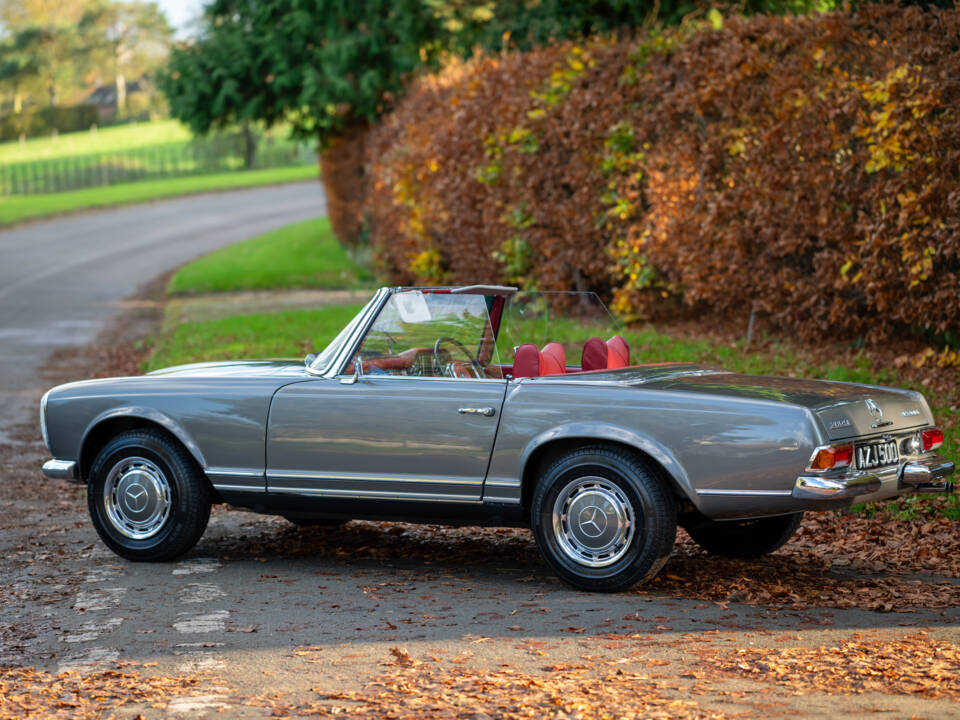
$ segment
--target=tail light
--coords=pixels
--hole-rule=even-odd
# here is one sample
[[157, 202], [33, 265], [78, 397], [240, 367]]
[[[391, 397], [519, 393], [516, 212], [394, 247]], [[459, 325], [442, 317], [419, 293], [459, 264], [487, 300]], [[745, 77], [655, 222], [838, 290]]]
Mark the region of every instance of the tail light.
[[815, 449], [811, 457], [807, 471], [822, 471], [845, 468], [850, 465], [853, 459], [854, 450], [852, 445], [831, 446], [822, 446]]
[[942, 430], [938, 428], [929, 428], [921, 432], [921, 442], [923, 451], [931, 451], [940, 447], [943, 443], [944, 439], [944, 435]]

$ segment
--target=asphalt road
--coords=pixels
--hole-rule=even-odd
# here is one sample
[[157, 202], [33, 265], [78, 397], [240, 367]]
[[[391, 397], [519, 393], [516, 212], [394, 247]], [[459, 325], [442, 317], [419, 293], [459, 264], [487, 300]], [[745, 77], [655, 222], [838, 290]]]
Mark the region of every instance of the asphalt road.
[[119, 313], [122, 302], [147, 281], [195, 257], [283, 225], [325, 214], [325, 201], [320, 183], [315, 182], [197, 196], [34, 222], [0, 233], [0, 441], [6, 438], [5, 430], [34, 413], [33, 403], [42, 382], [36, 370], [55, 349], [88, 344]]
[[[188, 678], [178, 698], [153, 697], [121, 709], [118, 717], [253, 717], [313, 714], [315, 702], [345, 717], [775, 717], [857, 718], [882, 711], [885, 717], [960, 717], [958, 684], [945, 693], [921, 689], [929, 667], [957, 676], [941, 648], [960, 642], [960, 610], [955, 575], [931, 575], [878, 558], [868, 566], [838, 548], [832, 565], [796, 545], [757, 561], [717, 561], [680, 542], [657, 583], [625, 593], [600, 596], [571, 590], [546, 568], [525, 530], [427, 527], [355, 521], [339, 527], [300, 530], [284, 520], [216, 507], [204, 538], [186, 556], [170, 564], [128, 563], [107, 551], [88, 522], [84, 488], [64, 481], [45, 481], [37, 470], [47, 453], [38, 439], [5, 444], [0, 438], [0, 682], [7, 665], [89, 673], [118, 666], [158, 678]], [[42, 383], [37, 371], [52, 351], [91, 342], [143, 282], [198, 254], [322, 211], [323, 199], [315, 184], [192, 198], [38, 223], [0, 234], [0, 426], [32, 420]], [[739, 652], [759, 653], [763, 658], [748, 675]], [[882, 662], [883, 672], [858, 674], [847, 670]], [[835, 659], [830, 673], [815, 675], [823, 656]], [[870, 611], [888, 601], [891, 609], [911, 606], [910, 613]], [[17, 685], [4, 685], [9, 715]], [[43, 693], [53, 684], [42, 680], [25, 692]], [[908, 540], [929, 553], [919, 532]], [[85, 359], [68, 375], [88, 374]], [[800, 671], [780, 672], [789, 661], [799, 663]], [[815, 679], [798, 695], [796, 682]]]

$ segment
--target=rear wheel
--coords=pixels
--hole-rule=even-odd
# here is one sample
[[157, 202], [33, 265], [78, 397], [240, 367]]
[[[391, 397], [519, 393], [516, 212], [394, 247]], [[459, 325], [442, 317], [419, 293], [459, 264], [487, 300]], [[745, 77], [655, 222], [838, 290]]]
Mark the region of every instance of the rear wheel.
[[664, 565], [672, 550], [676, 532], [676, 504], [671, 491], [639, 456], [622, 449], [599, 445], [582, 448], [561, 457], [544, 472], [535, 489], [531, 505], [531, 524], [541, 554], [560, 577], [572, 585], [586, 590], [610, 592], [623, 590], [654, 577]]
[[211, 508], [211, 494], [209, 484], [192, 458], [179, 444], [158, 431], [138, 430], [123, 433], [111, 440], [98, 454], [92, 466], [88, 491], [88, 505], [93, 524], [104, 543], [119, 556], [135, 561], [166, 561], [183, 554], [196, 544], [206, 528]]
[[704, 549], [713, 554], [729, 557], [742, 558], [758, 557], [773, 552], [783, 546], [794, 535], [802, 520], [803, 513], [736, 521], [716, 521], [705, 519], [692, 523], [685, 528], [693, 540]]

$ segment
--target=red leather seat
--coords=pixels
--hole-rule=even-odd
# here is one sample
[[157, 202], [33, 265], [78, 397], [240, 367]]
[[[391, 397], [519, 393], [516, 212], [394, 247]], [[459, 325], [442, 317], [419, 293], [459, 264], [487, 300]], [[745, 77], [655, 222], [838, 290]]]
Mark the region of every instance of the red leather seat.
[[532, 343], [520, 345], [515, 352], [513, 367], [513, 378], [534, 377], [539, 377], [542, 373], [542, 354], [536, 345]]
[[611, 337], [606, 343], [608, 350], [607, 368], [612, 369], [626, 367], [630, 365], [630, 357], [629, 346], [625, 339], [618, 335]]
[[608, 357], [608, 348], [606, 343], [599, 337], [591, 337], [585, 342], [582, 353], [581, 369], [585, 372], [607, 369]]
[[552, 342], [545, 345], [541, 353], [542, 361], [541, 369], [543, 375], [554, 375], [566, 373], [566, 353], [564, 348], [560, 343]]

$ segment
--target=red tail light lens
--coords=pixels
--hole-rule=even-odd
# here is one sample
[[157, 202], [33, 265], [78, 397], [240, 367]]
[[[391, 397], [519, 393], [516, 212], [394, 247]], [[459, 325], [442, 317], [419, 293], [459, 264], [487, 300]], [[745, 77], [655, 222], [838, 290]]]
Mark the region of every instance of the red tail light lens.
[[842, 446], [823, 446], [816, 449], [811, 458], [808, 470], [821, 471], [844, 468], [850, 465], [853, 459], [853, 445], [844, 445]]
[[930, 451], [939, 448], [943, 443], [944, 439], [944, 435], [941, 429], [937, 428], [931, 428], [921, 432], [921, 442], [924, 451]]

